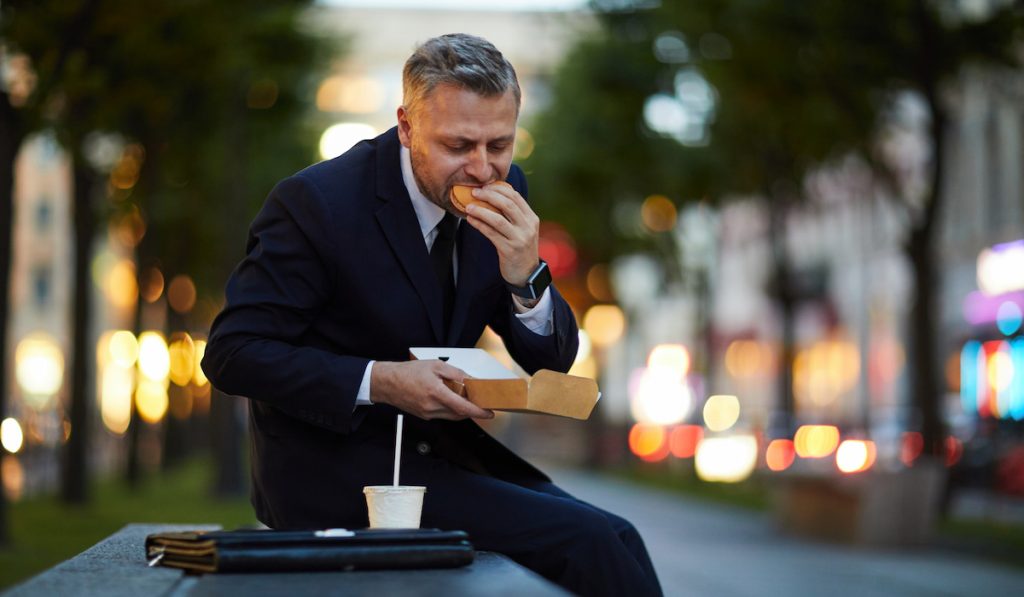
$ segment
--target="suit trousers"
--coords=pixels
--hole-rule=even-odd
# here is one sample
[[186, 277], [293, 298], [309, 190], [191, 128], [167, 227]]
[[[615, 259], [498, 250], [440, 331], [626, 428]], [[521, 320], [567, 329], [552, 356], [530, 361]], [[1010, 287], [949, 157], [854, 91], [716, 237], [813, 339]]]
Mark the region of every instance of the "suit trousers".
[[427, 479], [421, 481], [429, 488], [424, 503], [422, 527], [467, 530], [475, 547], [482, 550], [499, 552], [576, 594], [586, 596], [661, 596], [660, 585], [641, 537], [631, 523], [620, 517], [575, 498], [552, 483], [533, 478], [501, 478], [469, 470], [441, 457], [432, 458]]

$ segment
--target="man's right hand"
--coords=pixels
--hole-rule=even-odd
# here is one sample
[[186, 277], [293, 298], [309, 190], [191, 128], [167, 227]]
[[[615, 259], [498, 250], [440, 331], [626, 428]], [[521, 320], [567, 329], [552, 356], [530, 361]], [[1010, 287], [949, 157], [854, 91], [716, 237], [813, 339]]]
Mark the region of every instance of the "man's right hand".
[[414, 360], [405, 362], [378, 361], [373, 364], [370, 383], [370, 398], [373, 403], [388, 404], [422, 419], [441, 419], [458, 420], [468, 418], [491, 419], [494, 415], [492, 411], [480, 408], [454, 392], [445, 385], [445, 379], [462, 384], [467, 375], [462, 370], [438, 360]]

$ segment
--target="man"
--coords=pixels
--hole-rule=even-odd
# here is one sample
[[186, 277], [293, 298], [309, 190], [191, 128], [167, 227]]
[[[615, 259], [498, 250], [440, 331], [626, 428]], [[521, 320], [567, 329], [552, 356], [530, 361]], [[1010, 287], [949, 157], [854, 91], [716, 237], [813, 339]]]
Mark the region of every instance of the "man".
[[[499, 552], [580, 594], [661, 594], [658, 582], [639, 535], [627, 521], [574, 499], [551, 483], [549, 478], [482, 431], [471, 419], [494, 416], [448, 389], [444, 381], [462, 382], [465, 373], [440, 361], [409, 361], [408, 349], [415, 346], [473, 346], [488, 324], [498, 333], [517, 362], [530, 374], [541, 368], [568, 370], [579, 345], [573, 312], [552, 285], [538, 256], [538, 218], [525, 201], [526, 183], [522, 171], [511, 163], [521, 94], [514, 70], [497, 49], [483, 39], [459, 34], [430, 39], [413, 54], [403, 69], [404, 105], [397, 110], [398, 128], [358, 145], [340, 157], [314, 165], [279, 183], [252, 224], [245, 258], [228, 281], [224, 311], [215, 320], [203, 362], [204, 371], [221, 391], [251, 398], [253, 502], [258, 518], [272, 528], [366, 527], [367, 515], [361, 487], [390, 483], [396, 413], [408, 413], [401, 457], [402, 484], [427, 486], [422, 526], [466, 530], [477, 548]], [[492, 207], [470, 206], [460, 226], [448, 195], [454, 184], [472, 185], [474, 198]]]

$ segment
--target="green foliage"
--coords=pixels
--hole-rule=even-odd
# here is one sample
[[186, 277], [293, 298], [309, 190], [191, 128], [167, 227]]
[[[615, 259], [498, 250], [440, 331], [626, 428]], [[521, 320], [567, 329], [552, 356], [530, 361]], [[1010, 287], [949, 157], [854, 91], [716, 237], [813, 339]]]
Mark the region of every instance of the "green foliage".
[[[335, 44], [312, 35], [301, 19], [311, 0], [157, 0], [139, 3], [122, 0], [71, 0], [47, 2], [4, 1], [0, 15], [0, 37], [10, 50], [28, 55], [39, 79], [35, 92], [23, 110], [32, 129], [49, 128], [77, 160], [83, 158], [83, 145], [92, 133], [113, 133], [144, 148], [145, 155], [139, 184], [127, 191], [112, 192], [104, 211], [113, 216], [138, 206], [147, 221], [147, 245], [139, 251], [159, 257], [166, 274], [189, 273], [208, 294], [218, 295], [225, 276], [223, 253], [241, 254], [246, 216], [253, 213], [275, 180], [315, 160], [315, 138], [305, 125], [315, 93], [317, 71], [344, 47], [344, 39]], [[246, 202], [230, 201], [232, 193], [246, 194]]]
[[[528, 164], [537, 203], [569, 224], [578, 241], [593, 254], [605, 257], [634, 249], [653, 239], [626, 235], [615, 225], [616, 205], [638, 201], [652, 192], [667, 195], [678, 203], [696, 199], [720, 200], [733, 195], [759, 195], [771, 200], [797, 201], [806, 172], [852, 153], [870, 163], [882, 179], [892, 178], [886, 165], [878, 160], [873, 145], [899, 94], [913, 91], [928, 100], [970, 63], [1012, 64], [1022, 28], [1020, 10], [1009, 2], [991, 14], [972, 19], [956, 16], [954, 2], [917, 0], [820, 1], [706, 0], [691, 2], [596, 2], [600, 31], [578, 43], [555, 76], [552, 107], [535, 123], [536, 150]], [[708, 143], [687, 148], [650, 130], [643, 120], [644, 102], [654, 93], [673, 94], [675, 77], [684, 70], [699, 72], [717, 93]], [[685, 41], [683, 53], [658, 59], [657, 40], [667, 33]]]
[[0, 589], [21, 581], [82, 551], [129, 523], [172, 523], [219, 524], [228, 529], [257, 524], [246, 498], [228, 500], [216, 499], [209, 495], [211, 469], [207, 461], [194, 461], [154, 479], [136, 490], [129, 490], [119, 482], [108, 480], [98, 485], [94, 502], [84, 507], [69, 507], [54, 496], [33, 498], [10, 505], [12, 545], [0, 550]]

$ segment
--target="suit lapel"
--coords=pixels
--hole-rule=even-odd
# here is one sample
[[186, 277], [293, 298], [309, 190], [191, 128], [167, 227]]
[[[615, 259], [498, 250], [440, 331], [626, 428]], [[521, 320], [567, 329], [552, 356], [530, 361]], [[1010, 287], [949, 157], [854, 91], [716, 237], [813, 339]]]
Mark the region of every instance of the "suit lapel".
[[444, 341], [443, 314], [441, 290], [434, 275], [420, 227], [403, 181], [399, 159], [399, 142], [395, 128], [382, 135], [377, 156], [377, 194], [379, 202], [375, 215], [388, 242], [427, 310], [433, 332], [440, 346]]

